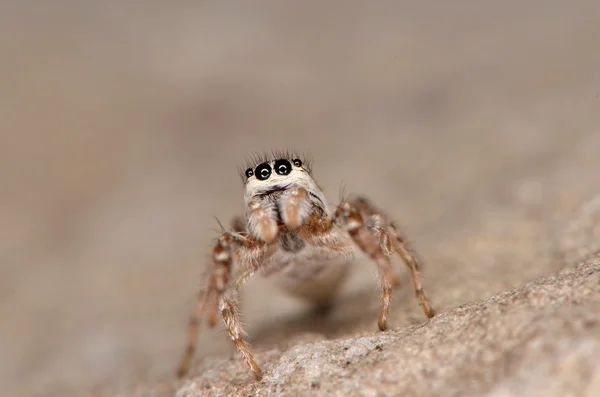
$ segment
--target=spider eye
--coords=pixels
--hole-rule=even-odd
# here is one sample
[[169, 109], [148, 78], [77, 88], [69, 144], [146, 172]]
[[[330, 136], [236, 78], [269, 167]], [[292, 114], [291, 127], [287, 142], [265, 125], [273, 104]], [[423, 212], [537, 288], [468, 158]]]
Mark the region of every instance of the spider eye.
[[299, 159], [294, 159], [293, 162], [294, 166], [299, 167], [303, 166], [302, 165], [302, 161]]
[[258, 165], [255, 170], [256, 178], [259, 180], [266, 180], [270, 177], [272, 170], [269, 164], [267, 163], [263, 163], [259, 165]]
[[276, 173], [280, 175], [286, 175], [290, 173], [292, 169], [292, 167], [289, 161], [284, 159], [280, 159], [275, 161], [274, 166]]
[[249, 168], [245, 171], [245, 175], [248, 179], [249, 178], [254, 175], [254, 173], [252, 169], [253, 168]]

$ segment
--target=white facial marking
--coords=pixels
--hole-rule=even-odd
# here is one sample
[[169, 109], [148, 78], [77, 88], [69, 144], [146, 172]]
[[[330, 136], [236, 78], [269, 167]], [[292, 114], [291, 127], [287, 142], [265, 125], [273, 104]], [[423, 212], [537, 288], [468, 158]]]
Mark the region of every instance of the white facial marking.
[[291, 168], [288, 174], [282, 175], [277, 173], [277, 159], [265, 162], [271, 167], [271, 172], [268, 178], [264, 180], [260, 180], [256, 175], [260, 170], [262, 164], [256, 164], [253, 168], [255, 174], [246, 179], [245, 188], [245, 201], [247, 205], [263, 193], [273, 190], [287, 190], [296, 187], [302, 187], [308, 192], [311, 202], [317, 202], [322, 207], [327, 215], [329, 211], [326, 198], [317, 184], [307, 171], [301, 166], [295, 166], [292, 159], [287, 159]]

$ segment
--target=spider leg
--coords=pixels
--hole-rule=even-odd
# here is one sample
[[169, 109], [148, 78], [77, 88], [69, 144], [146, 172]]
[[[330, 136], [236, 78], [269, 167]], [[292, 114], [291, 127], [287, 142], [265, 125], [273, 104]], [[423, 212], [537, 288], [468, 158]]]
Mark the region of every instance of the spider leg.
[[274, 241], [276, 239], [278, 232], [277, 218], [276, 214], [277, 210], [275, 204], [263, 205], [258, 201], [253, 200], [248, 203], [247, 213], [248, 225], [248, 231], [262, 241], [269, 243]]
[[363, 217], [357, 207], [346, 201], [339, 204], [336, 210], [333, 218], [333, 222], [347, 231], [356, 245], [376, 263], [380, 285], [382, 289], [381, 307], [378, 322], [379, 330], [384, 331], [387, 327], [387, 320], [389, 316], [389, 309], [392, 293], [392, 286], [390, 282], [393, 272], [389, 255], [386, 254], [379, 243], [373, 235], [368, 229], [363, 221]]
[[[198, 330], [201, 318], [207, 314], [209, 327], [215, 327], [217, 314], [220, 310], [228, 332], [233, 340], [234, 344], [254, 373], [259, 377], [261, 372], [243, 339], [243, 330], [239, 318], [237, 306], [238, 301], [229, 297], [237, 295], [238, 283], [230, 283], [234, 258], [238, 260], [242, 267], [257, 269], [256, 263], [269, 254], [266, 244], [251, 236], [246, 237], [234, 232], [225, 232], [218, 239], [212, 253], [212, 270], [208, 282], [208, 287], [199, 293], [197, 306], [195, 311], [190, 317], [187, 330], [186, 350], [177, 370], [178, 377], [182, 377], [188, 372], [190, 364], [196, 349], [198, 338]], [[249, 277], [254, 271], [250, 271], [248, 276], [243, 281]]]
[[415, 294], [420, 304], [425, 315], [429, 318], [434, 316], [435, 312], [423, 289], [420, 277], [419, 261], [417, 260], [417, 256], [399, 232], [392, 222], [388, 228], [388, 232], [392, 237], [391, 241], [393, 246], [409, 269], [411, 274], [411, 277]]
[[284, 194], [281, 199], [281, 214], [283, 222], [290, 230], [294, 230], [303, 225], [311, 213], [311, 207], [312, 205], [308, 198], [308, 192], [302, 187], [297, 187]]
[[254, 373], [257, 379], [262, 378], [262, 370], [255, 361], [249, 348], [243, 337], [244, 332], [242, 326], [239, 316], [239, 301], [237, 298], [238, 293], [236, 288], [233, 292], [221, 296], [219, 304], [222, 316], [228, 332], [235, 346], [240, 353], [247, 364]]
[[[215, 296], [214, 291], [208, 289], [199, 292], [197, 298], [197, 302], [195, 311], [190, 316], [187, 327], [186, 334], [186, 347], [184, 355], [179, 364], [177, 370], [177, 376], [180, 378], [186, 375], [189, 370], [190, 363], [195, 353], [197, 342], [199, 328], [202, 318], [205, 314], [208, 306], [214, 306], [216, 299], [208, 299]], [[212, 328], [216, 322], [216, 316], [212, 314], [215, 310], [211, 310], [211, 315], [208, 322], [210, 327]], [[209, 305], [209, 300], [211, 300], [212, 304]]]
[[[390, 237], [385, 230], [389, 224], [386, 217], [373, 206], [371, 204], [366, 198], [360, 197], [348, 200], [356, 209], [360, 211], [366, 226], [374, 236], [378, 238], [380, 245], [386, 254], [390, 256], [393, 252], [393, 249]], [[392, 271], [387, 274], [390, 284], [394, 287], [400, 286], [400, 278], [394, 269], [392, 267]]]
[[[375, 207], [365, 198], [359, 197], [350, 202], [371, 220], [375, 234], [379, 236], [381, 246], [390, 254], [397, 252], [410, 271], [412, 282], [416, 297], [425, 315], [429, 318], [434, 316], [435, 312], [423, 289], [420, 277], [420, 266], [418, 256], [392, 221], [388, 217]], [[391, 282], [395, 285], [399, 284], [399, 279], [395, 273], [391, 273]]]

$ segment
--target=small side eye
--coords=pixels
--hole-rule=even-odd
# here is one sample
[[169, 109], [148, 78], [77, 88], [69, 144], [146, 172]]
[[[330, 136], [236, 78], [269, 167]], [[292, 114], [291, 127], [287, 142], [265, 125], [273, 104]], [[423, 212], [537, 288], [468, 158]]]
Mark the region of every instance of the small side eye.
[[299, 159], [294, 159], [293, 162], [294, 166], [299, 167], [303, 166], [302, 165], [302, 161]]
[[256, 178], [259, 180], [266, 180], [270, 177], [272, 170], [269, 164], [267, 163], [262, 163], [256, 167], [255, 172]]
[[252, 169], [253, 168], [249, 168], [245, 171], [245, 175], [248, 179], [249, 178], [254, 175], [254, 173]]
[[275, 161], [274, 166], [276, 173], [280, 175], [286, 175], [290, 173], [292, 169], [292, 167], [289, 161], [284, 159], [280, 159]]

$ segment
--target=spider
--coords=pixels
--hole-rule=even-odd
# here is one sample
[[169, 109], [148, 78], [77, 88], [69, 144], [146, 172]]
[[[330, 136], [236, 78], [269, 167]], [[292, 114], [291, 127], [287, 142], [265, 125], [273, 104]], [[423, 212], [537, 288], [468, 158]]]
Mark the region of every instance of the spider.
[[207, 284], [198, 294], [197, 306], [188, 323], [186, 350], [177, 370], [178, 377], [186, 376], [195, 351], [200, 320], [206, 316], [211, 329], [216, 325], [217, 313], [220, 312], [233, 343], [257, 379], [261, 378], [262, 372], [244, 339], [239, 314], [239, 289], [255, 272], [267, 276], [277, 273], [281, 285], [292, 294], [310, 300], [319, 305], [327, 305], [345, 277], [347, 267], [357, 251], [362, 251], [375, 263], [382, 292], [378, 324], [379, 330], [386, 331], [393, 285], [399, 281], [391, 265], [391, 256], [396, 252], [410, 269], [415, 295], [428, 319], [434, 316], [434, 311], [422, 288], [417, 257], [390, 218], [363, 197], [343, 201], [332, 211], [323, 193], [313, 178], [310, 165], [291, 153], [274, 153], [270, 155], [262, 155], [250, 160], [242, 173], [246, 211], [245, 222], [241, 217], [234, 218], [231, 230], [225, 231], [219, 236], [212, 252], [212, 264]]

